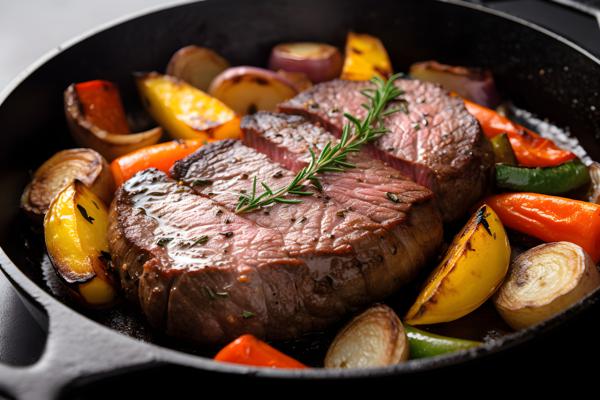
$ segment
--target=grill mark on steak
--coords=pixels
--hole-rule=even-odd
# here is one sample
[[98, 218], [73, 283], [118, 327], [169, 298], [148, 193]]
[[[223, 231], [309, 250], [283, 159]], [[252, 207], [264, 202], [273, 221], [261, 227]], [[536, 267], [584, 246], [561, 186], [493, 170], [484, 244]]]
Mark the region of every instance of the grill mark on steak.
[[[365, 151], [401, 171], [415, 181], [434, 190], [445, 221], [455, 220], [463, 215], [484, 193], [489, 182], [493, 161], [491, 147], [482, 134], [478, 122], [466, 110], [460, 98], [452, 97], [438, 85], [414, 80], [399, 80], [395, 82], [405, 93], [402, 97], [408, 104], [408, 113], [397, 112], [384, 119], [384, 125], [391, 131], [365, 147]], [[343, 114], [347, 112], [362, 119], [366, 112], [361, 106], [366, 98], [359, 92], [372, 84], [368, 82], [334, 80], [316, 85], [292, 99], [279, 105], [281, 112], [304, 115], [339, 136], [345, 121]], [[315, 103], [319, 104], [318, 108], [309, 107]]]

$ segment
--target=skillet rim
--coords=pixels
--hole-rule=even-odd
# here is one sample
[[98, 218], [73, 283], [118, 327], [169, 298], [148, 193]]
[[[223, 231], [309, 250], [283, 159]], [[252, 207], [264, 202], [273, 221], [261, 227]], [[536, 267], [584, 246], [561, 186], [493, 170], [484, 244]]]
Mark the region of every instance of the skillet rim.
[[[243, 366], [233, 364], [216, 362], [211, 359], [194, 355], [149, 342], [140, 341], [99, 323], [61, 302], [32, 281], [15, 265], [0, 246], [0, 268], [19, 294], [47, 313], [50, 320], [60, 310], [63, 315], [65, 310], [74, 323], [90, 322], [114, 339], [119, 338], [129, 340], [134, 344], [142, 345], [155, 353], [157, 362], [177, 364], [217, 373], [232, 373], [266, 378], [285, 379], [310, 379], [323, 380], [355, 378], [385, 377], [423, 372], [431, 369], [472, 362], [512, 348], [532, 339], [535, 333], [545, 333], [582, 312], [600, 300], [600, 288], [566, 310], [541, 324], [503, 336], [472, 349], [434, 357], [414, 360], [401, 364], [386, 367], [357, 369], [350, 370], [313, 368], [302, 370], [283, 370]], [[195, 3], [201, 3], [207, 0], [182, 0], [143, 9], [127, 14], [100, 25], [74, 37], [47, 52], [14, 77], [0, 92], [0, 108], [11, 94], [38, 69], [60, 53], [90, 37], [119, 25], [154, 13]], [[497, 10], [459, 0], [432, 0], [437, 2], [488, 14], [539, 32], [567, 46], [598, 65], [600, 73], [600, 59], [570, 40], [539, 25]], [[48, 331], [48, 340], [53, 339]]]

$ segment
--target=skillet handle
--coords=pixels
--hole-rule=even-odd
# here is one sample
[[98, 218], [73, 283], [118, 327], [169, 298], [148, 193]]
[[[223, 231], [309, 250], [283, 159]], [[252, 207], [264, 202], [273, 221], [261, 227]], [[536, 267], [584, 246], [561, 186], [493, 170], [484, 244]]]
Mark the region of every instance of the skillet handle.
[[56, 301], [43, 305], [48, 314], [48, 333], [44, 353], [34, 365], [19, 367], [0, 364], [0, 392], [16, 400], [49, 400], [59, 398], [69, 386], [81, 378], [92, 380], [127, 370], [150, 368], [161, 364], [157, 352], [150, 346], [117, 333], [82, 316]]

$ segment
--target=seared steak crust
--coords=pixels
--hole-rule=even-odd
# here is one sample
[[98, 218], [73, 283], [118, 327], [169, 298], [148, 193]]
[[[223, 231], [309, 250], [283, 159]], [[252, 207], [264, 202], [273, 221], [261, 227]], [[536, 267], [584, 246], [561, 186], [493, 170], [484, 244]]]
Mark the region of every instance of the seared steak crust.
[[[427, 261], [442, 241], [442, 225], [430, 191], [410, 181], [401, 174], [378, 161], [357, 154], [355, 162], [364, 162], [363, 182], [357, 182], [357, 175], [343, 183], [343, 174], [323, 176], [323, 191], [302, 199], [302, 204], [276, 204], [266, 209], [239, 215], [233, 212], [240, 192], [251, 188], [253, 176], [275, 188], [288, 181], [295, 169], [236, 141], [223, 141], [207, 145], [174, 166], [171, 172], [174, 180], [155, 170], [142, 171], [119, 189], [111, 207], [110, 246], [127, 296], [139, 304], [151, 323], [171, 335], [201, 343], [224, 343], [246, 332], [270, 339], [290, 339], [305, 332], [323, 329], [352, 311], [388, 296], [408, 281]], [[245, 120], [246, 135], [271, 141], [276, 133], [273, 123], [289, 121], [303, 139], [311, 137], [303, 129], [312, 130], [314, 135], [327, 133], [298, 117], [260, 114], [255, 116], [263, 125], [249, 129], [250, 119]], [[283, 152], [300, 167], [306, 160], [298, 147], [295, 152]], [[391, 201], [385, 194], [390, 190], [398, 192], [398, 201]], [[336, 178], [342, 185], [336, 190]], [[360, 167], [350, 173], [359, 174]], [[273, 142], [273, 149], [282, 147]]]
[[[397, 84], [404, 92], [402, 97], [405, 101], [406, 112], [397, 112], [385, 118], [384, 125], [391, 131], [366, 148], [368, 152], [404, 173], [416, 182], [428, 187], [435, 193], [444, 221], [459, 219], [483, 195], [488, 185], [493, 164], [493, 156], [490, 145], [483, 136], [478, 122], [467, 112], [461, 99], [450, 95], [438, 85], [414, 80], [398, 80]], [[365, 111], [360, 105], [366, 101], [360, 91], [371, 86], [369, 82], [335, 80], [319, 84], [278, 106], [282, 112], [304, 115], [338, 135], [346, 121], [343, 115], [347, 112], [359, 117], [364, 116]], [[392, 103], [391, 107], [402, 106]]]

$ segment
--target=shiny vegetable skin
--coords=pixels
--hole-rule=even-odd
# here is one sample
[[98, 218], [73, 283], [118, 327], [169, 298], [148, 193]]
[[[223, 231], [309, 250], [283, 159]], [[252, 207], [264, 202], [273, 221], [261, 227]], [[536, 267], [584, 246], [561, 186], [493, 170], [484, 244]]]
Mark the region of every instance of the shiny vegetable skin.
[[240, 121], [234, 111], [217, 99], [190, 85], [179, 79], [153, 72], [145, 74], [137, 74], [136, 79], [139, 92], [145, 106], [154, 119], [169, 132], [174, 139], [216, 139], [239, 138], [241, 134], [239, 125]]
[[324, 362], [325, 368], [365, 368], [382, 367], [402, 363], [409, 359], [409, 349], [408, 340], [402, 322], [391, 308], [385, 305], [378, 304], [373, 306], [354, 318], [339, 331], [327, 351]]
[[536, 133], [514, 122], [490, 109], [472, 102], [468, 100], [464, 100], [467, 110], [478, 120], [482, 127], [484, 134], [490, 139], [502, 133], [506, 133], [509, 139], [518, 162], [520, 165], [528, 167], [547, 167], [560, 165], [575, 158], [575, 154], [569, 151], [561, 149], [550, 140], [543, 138]]
[[283, 70], [283, 71], [304, 73], [312, 82], [317, 83], [334, 79], [338, 77], [341, 71], [343, 62], [341, 54], [337, 48], [327, 44], [310, 42], [296, 42], [292, 43], [283, 43], [279, 44], [272, 49], [269, 61], [269, 68], [274, 71]]
[[496, 166], [496, 183], [498, 187], [515, 191], [530, 192], [546, 194], [558, 194], [570, 191], [589, 183], [590, 177], [587, 166], [578, 160], [574, 160], [556, 167], [538, 168], [530, 168], [505, 165], [500, 164]]
[[264, 342], [251, 335], [247, 334], [238, 338], [226, 346], [215, 356], [214, 360], [224, 362], [263, 367], [289, 369], [303, 369], [307, 367], [296, 360], [280, 352]]
[[597, 263], [600, 259], [600, 205], [559, 197], [534, 193], [507, 193], [489, 197], [485, 201], [498, 214], [504, 225], [518, 231], [540, 239], [547, 242], [567, 241], [577, 244], [583, 248], [592, 258]]
[[504, 132], [502, 134], [494, 136], [490, 141], [493, 150], [496, 163], [500, 163], [508, 165], [516, 165], [517, 161], [513, 150], [508, 137]]
[[500, 97], [497, 91], [491, 71], [477, 68], [469, 68], [462, 66], [455, 66], [442, 64], [434, 60], [430, 61], [420, 62], [411, 65], [409, 72], [411, 76], [417, 79], [441, 84], [446, 89], [456, 93], [465, 98], [488, 107], [494, 107], [498, 105], [500, 101]]
[[467, 349], [479, 346], [481, 342], [466, 340], [442, 336], [420, 330], [411, 326], [405, 325], [405, 330], [408, 337], [411, 359], [424, 358], [431, 357]]
[[[162, 135], [162, 128], [158, 127], [142, 132], [125, 134], [122, 131], [118, 133], [110, 131], [99, 126], [84, 113], [85, 108], [81, 103], [76, 88], [76, 84], [72, 84], [64, 91], [64, 109], [68, 127], [74, 139], [81, 147], [90, 148], [96, 151], [110, 161], [117, 157], [143, 147], [157, 143], [160, 139]], [[103, 120], [104, 112], [111, 114], [125, 114], [124, 110], [98, 110], [98, 106], [90, 107], [95, 110], [95, 119], [99, 120]], [[104, 102], [102, 107], [109, 107], [108, 103], [113, 107], [117, 106], [116, 102]], [[105, 125], [106, 127], [111, 128], [111, 126]]]
[[102, 129], [115, 134], [129, 134], [130, 132], [120, 95], [117, 87], [113, 83], [102, 80], [94, 80], [81, 83], [75, 84], [75, 89], [84, 114], [91, 123]]
[[600, 286], [600, 272], [597, 266], [580, 246], [569, 242], [555, 242], [539, 245], [522, 253], [512, 262], [509, 274], [496, 294], [494, 304], [502, 318], [514, 329], [520, 329], [535, 325], [558, 314], [584, 298]]
[[296, 86], [283, 75], [266, 69], [248, 66], [237, 66], [225, 70], [214, 79], [209, 88], [209, 93], [232, 109], [239, 115], [252, 114], [259, 110], [275, 111], [278, 104], [295, 96], [298, 92]]
[[206, 91], [214, 77], [229, 67], [229, 63], [212, 49], [191, 45], [180, 49], [173, 55], [168, 64], [166, 70], [166, 74], [176, 77], [185, 81], [191, 85], [201, 90]]
[[191, 140], [172, 141], [146, 147], [115, 159], [110, 166], [117, 187], [119, 186], [138, 172], [150, 168], [155, 168], [167, 173], [175, 162], [183, 158], [192, 153], [208, 141], [201, 139], [189, 139]]
[[371, 35], [349, 32], [347, 36], [344, 63], [342, 69], [341, 78], [349, 80], [369, 80], [373, 77], [378, 76], [385, 79], [392, 74], [392, 66], [387, 52], [381, 41], [377, 38]]
[[430, 275], [415, 302], [405, 316], [405, 322], [411, 325], [431, 324], [452, 321], [462, 317], [476, 309], [492, 296], [501, 283], [508, 270], [511, 250], [504, 228], [497, 215], [491, 208], [484, 204], [473, 215], [460, 233], [456, 235], [444, 258], [438, 266]]
[[47, 251], [54, 268], [75, 298], [88, 307], [97, 308], [107, 307], [114, 303], [117, 294], [114, 282], [109, 270], [108, 260], [109, 256], [108, 240], [106, 233], [108, 229], [108, 211], [102, 201], [89, 189], [81, 182], [76, 180], [71, 184], [65, 187], [55, 198], [51, 204], [44, 221], [44, 232]]
[[47, 160], [35, 172], [30, 182], [25, 189], [21, 198], [21, 207], [35, 222], [42, 222], [43, 218], [55, 196], [65, 187], [77, 179], [82, 182], [107, 203], [111, 201], [114, 193], [115, 185], [107, 161], [97, 152], [88, 148], [74, 148], [60, 151]]

